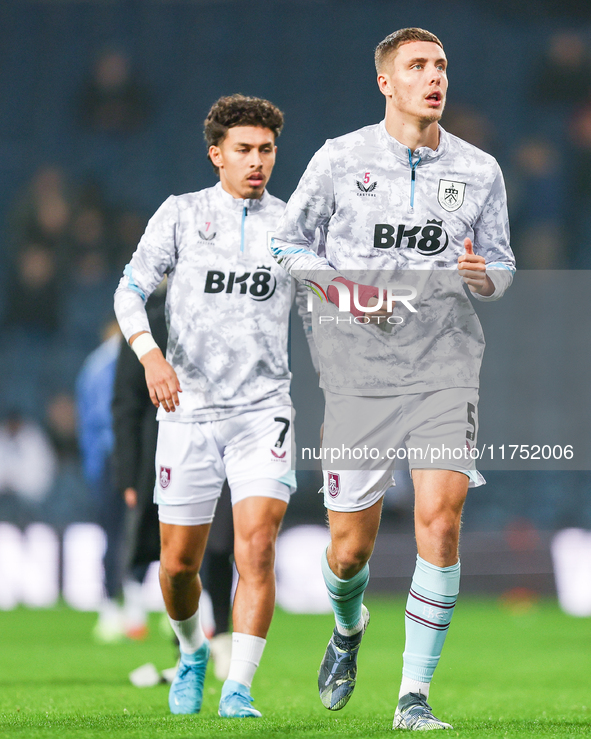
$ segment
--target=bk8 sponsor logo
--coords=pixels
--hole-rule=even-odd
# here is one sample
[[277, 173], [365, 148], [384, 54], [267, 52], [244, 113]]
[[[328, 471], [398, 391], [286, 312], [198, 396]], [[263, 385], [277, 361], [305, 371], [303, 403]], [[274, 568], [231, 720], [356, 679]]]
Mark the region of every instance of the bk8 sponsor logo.
[[256, 268], [255, 272], [251, 273], [247, 272], [239, 275], [235, 272], [231, 272], [227, 275], [221, 270], [209, 270], [206, 276], [204, 293], [233, 293], [241, 295], [247, 295], [255, 301], [265, 301], [272, 297], [276, 289], [276, 279], [268, 267], [261, 266]]
[[374, 230], [374, 240], [373, 247], [381, 249], [388, 249], [393, 247], [397, 249], [402, 247], [414, 249], [422, 255], [430, 256], [439, 254], [447, 248], [449, 241], [449, 236], [442, 226], [442, 221], [432, 220], [425, 225], [409, 226], [403, 223], [397, 226], [389, 224], [376, 224]]

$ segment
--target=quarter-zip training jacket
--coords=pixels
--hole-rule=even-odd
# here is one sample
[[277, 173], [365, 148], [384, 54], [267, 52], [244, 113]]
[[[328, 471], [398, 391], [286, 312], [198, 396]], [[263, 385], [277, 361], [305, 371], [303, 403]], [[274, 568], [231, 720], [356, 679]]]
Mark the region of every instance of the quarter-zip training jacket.
[[266, 192], [260, 199], [235, 199], [218, 184], [214, 187], [183, 195], [169, 197], [152, 217], [115, 293], [115, 312], [126, 340], [136, 333], [150, 330], [144, 303], [166, 274], [168, 278], [166, 312], [169, 334], [166, 357], [177, 373], [182, 390], [179, 409], [169, 415], [159, 408], [158, 419], [181, 422], [220, 420], [246, 411], [289, 402], [290, 376], [287, 353], [288, 319], [292, 295], [292, 281], [289, 275], [274, 262], [269, 253], [270, 240], [286, 204]]
[[504, 181], [495, 158], [441, 129], [438, 150], [422, 147], [413, 152], [388, 134], [384, 121], [326, 142], [310, 162], [279, 223], [270, 249], [275, 259], [300, 282], [312, 288], [318, 296], [326, 295], [329, 283], [338, 276], [377, 287], [404, 284], [408, 296], [416, 289], [412, 313], [401, 300], [394, 305], [399, 325], [364, 325], [326, 300], [313, 299], [313, 334], [320, 361], [321, 385], [332, 392], [357, 395], [388, 395], [425, 392], [454, 387], [478, 387], [480, 365], [484, 347], [483, 332], [456, 266], [467, 236], [473, 241], [475, 253], [484, 256], [495, 291], [492, 296], [478, 300], [497, 300], [511, 283], [516, 264], [509, 243], [509, 229]]

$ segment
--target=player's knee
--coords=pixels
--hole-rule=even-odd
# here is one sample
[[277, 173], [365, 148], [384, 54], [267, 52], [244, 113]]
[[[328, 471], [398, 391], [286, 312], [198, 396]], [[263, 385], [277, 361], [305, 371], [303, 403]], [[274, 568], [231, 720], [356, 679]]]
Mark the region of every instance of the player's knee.
[[199, 567], [192, 557], [173, 556], [161, 557], [161, 569], [168, 580], [173, 584], [183, 584], [194, 579], [197, 575]]
[[459, 536], [460, 522], [460, 518], [453, 515], [440, 515], [434, 517], [427, 521], [423, 522], [423, 536], [430, 541], [432, 546], [443, 554], [452, 554], [457, 551]]
[[332, 550], [334, 563], [337, 571], [335, 573], [340, 579], [349, 579], [359, 572], [369, 560], [372, 552], [372, 544], [364, 542], [352, 542], [343, 543], [337, 546], [333, 543]]
[[274, 532], [266, 528], [261, 528], [253, 532], [247, 539], [242, 541], [237, 548], [237, 563], [243, 571], [247, 569], [252, 573], [262, 574], [266, 573], [273, 568], [275, 551], [275, 536]]

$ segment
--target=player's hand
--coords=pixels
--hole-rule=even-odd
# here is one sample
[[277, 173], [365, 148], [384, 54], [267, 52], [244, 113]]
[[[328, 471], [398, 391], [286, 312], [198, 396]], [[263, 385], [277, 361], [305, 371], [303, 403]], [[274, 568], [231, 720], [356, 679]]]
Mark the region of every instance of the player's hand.
[[460, 256], [458, 260], [458, 269], [462, 278], [472, 292], [477, 293], [483, 296], [488, 296], [492, 295], [495, 289], [494, 285], [486, 273], [486, 266], [484, 257], [474, 254], [472, 241], [467, 237], [464, 242], [465, 253]]
[[[384, 300], [380, 309], [374, 312], [363, 314], [370, 319], [368, 323], [377, 324], [382, 324], [393, 314], [393, 310], [388, 310], [386, 300]], [[378, 297], [373, 297], [368, 300], [367, 305], [369, 308], [378, 304]]]
[[182, 392], [176, 372], [167, 361], [159, 349], [155, 348], [143, 355], [140, 361], [144, 367], [147, 385], [152, 402], [157, 408], [161, 405], [166, 412], [174, 412], [179, 403], [178, 393]]
[[126, 504], [128, 508], [132, 509], [136, 507], [137, 503], [137, 491], [133, 488], [130, 487], [125, 489], [124, 494], [124, 499]]

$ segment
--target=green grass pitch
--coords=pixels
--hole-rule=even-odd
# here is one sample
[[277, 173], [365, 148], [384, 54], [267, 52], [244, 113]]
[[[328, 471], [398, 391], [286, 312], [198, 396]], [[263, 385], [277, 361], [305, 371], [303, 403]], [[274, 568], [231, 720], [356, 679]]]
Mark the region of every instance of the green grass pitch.
[[[129, 684], [128, 672], [149, 660], [162, 669], [173, 664], [173, 647], [158, 634], [156, 615], [147, 642], [107, 646], [94, 645], [90, 634], [96, 615], [74, 612], [64, 607], [48, 611], [19, 610], [0, 613], [0, 737], [61, 737], [125, 739], [217, 737], [392, 737], [391, 726], [401, 667], [404, 600], [369, 599], [372, 618], [360, 652], [358, 684], [354, 696], [343, 710], [332, 714], [321, 706], [316, 689], [317, 669], [332, 627], [332, 616], [296, 616], [277, 611], [266, 650], [252, 690], [256, 706], [265, 714], [261, 720], [221, 720], [216, 715], [221, 684], [208, 672], [203, 710], [199, 716], [171, 716], [167, 709], [167, 686], [138, 689]], [[529, 609], [507, 609], [495, 599], [462, 598], [459, 603], [430, 695], [435, 714], [455, 726], [448, 736], [475, 737], [575, 737], [591, 735], [591, 623], [585, 619], [570, 618], [561, 613], [554, 602], [542, 602]]]

